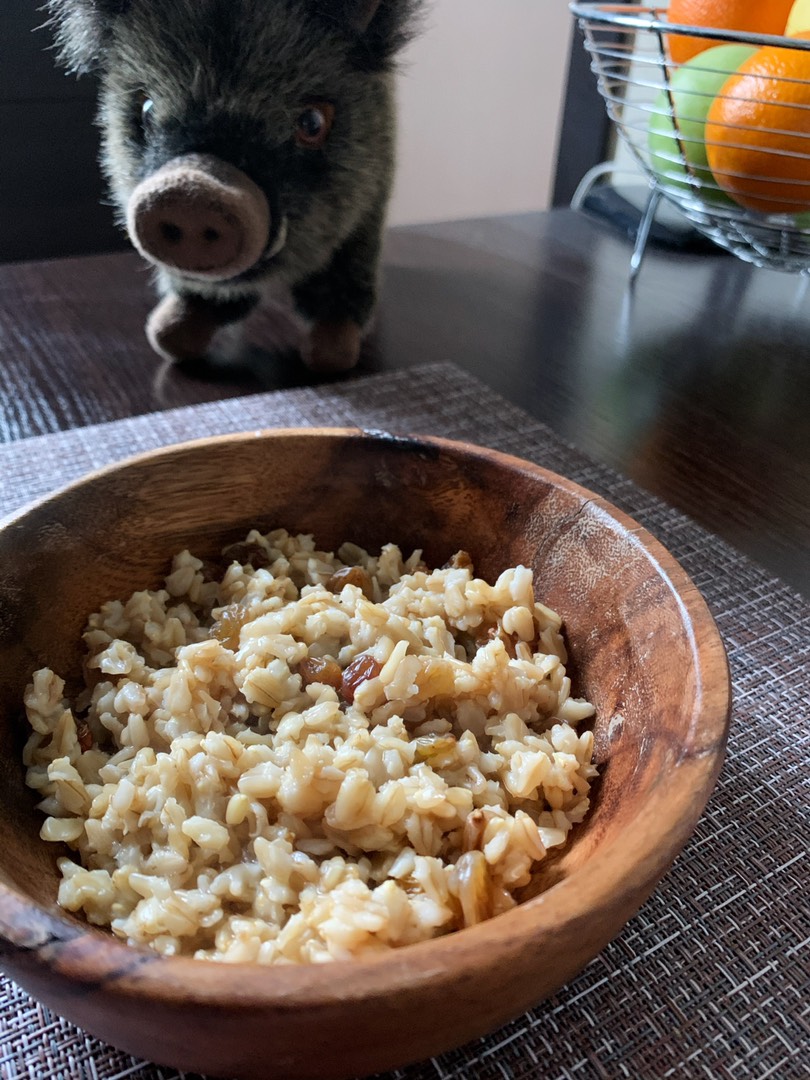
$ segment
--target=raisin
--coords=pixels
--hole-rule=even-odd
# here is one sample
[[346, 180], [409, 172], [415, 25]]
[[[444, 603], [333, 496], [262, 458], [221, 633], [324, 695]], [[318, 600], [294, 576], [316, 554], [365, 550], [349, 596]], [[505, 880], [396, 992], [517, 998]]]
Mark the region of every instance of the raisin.
[[336, 661], [328, 657], [321, 658], [317, 657], [308, 657], [299, 663], [297, 670], [302, 680], [302, 688], [314, 683], [326, 684], [336, 689], [341, 689], [343, 674]]
[[373, 586], [371, 578], [366, 570], [358, 566], [347, 566], [336, 571], [327, 581], [325, 586], [331, 593], [339, 593], [346, 584], [351, 584], [361, 589], [365, 597], [369, 600], [373, 600]]
[[241, 629], [250, 619], [248, 608], [241, 604], [232, 604], [222, 609], [218, 618], [211, 627], [211, 636], [221, 642], [224, 646], [232, 651], [236, 651], [239, 647]]
[[76, 723], [76, 731], [77, 737], [81, 751], [85, 752], [91, 749], [93, 745], [93, 738], [92, 733], [86, 721], [79, 719]]
[[514, 660], [516, 657], [516, 649], [517, 643], [521, 640], [517, 634], [507, 634], [499, 623], [487, 628], [481, 627], [479, 634], [474, 641], [477, 649], [484, 647], [497, 637], [500, 638], [503, 643], [508, 656]]
[[357, 690], [362, 683], [378, 676], [382, 670], [382, 666], [378, 661], [368, 654], [362, 654], [354, 659], [342, 673], [341, 695], [347, 704], [352, 704]]
[[242, 565], [250, 565], [256, 570], [269, 567], [272, 561], [264, 547], [256, 541], [249, 542], [241, 541], [230, 545], [224, 548], [222, 553], [228, 564], [234, 561], [238, 562]]
[[450, 766], [456, 759], [457, 742], [453, 734], [440, 735], [432, 734], [417, 738], [414, 761], [418, 763], [427, 762], [434, 768], [444, 768]]
[[516, 648], [521, 639], [517, 633], [508, 634], [501, 628], [499, 635], [504, 644], [507, 654], [510, 658], [515, 659], [517, 655]]
[[210, 559], [204, 559], [201, 570], [204, 583], [218, 582], [222, 576], [222, 568], [218, 563]]
[[443, 569], [469, 569], [472, 574], [473, 569], [473, 562], [469, 553], [463, 550], [459, 550], [444, 564]]
[[491, 642], [497, 637], [503, 638], [502, 627], [497, 623], [493, 624], [482, 624], [478, 629], [475, 639], [475, 645], [476, 649], [483, 648]]

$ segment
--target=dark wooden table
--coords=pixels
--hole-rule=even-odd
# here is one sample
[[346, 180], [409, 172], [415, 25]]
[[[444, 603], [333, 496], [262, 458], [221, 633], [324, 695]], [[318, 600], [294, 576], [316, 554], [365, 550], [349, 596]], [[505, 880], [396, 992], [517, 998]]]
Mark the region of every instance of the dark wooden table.
[[[448, 359], [465, 368], [594, 457], [618, 468], [810, 595], [810, 296], [800, 278], [750, 268], [730, 256], [649, 253], [634, 293], [627, 290], [629, 244], [602, 225], [569, 210], [392, 230], [387, 242], [381, 304], [375, 330], [367, 342], [358, 375]], [[212, 399], [313, 382], [293, 352], [297, 329], [281, 312], [265, 315], [254, 325], [243, 364], [191, 370], [163, 364], [148, 348], [141, 329], [152, 301], [147, 270], [133, 253], [0, 266], [0, 442]]]

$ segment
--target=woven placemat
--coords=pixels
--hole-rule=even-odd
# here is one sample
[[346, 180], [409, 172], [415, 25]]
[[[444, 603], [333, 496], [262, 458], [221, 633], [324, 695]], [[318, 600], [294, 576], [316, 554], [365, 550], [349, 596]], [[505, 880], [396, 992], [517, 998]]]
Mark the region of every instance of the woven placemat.
[[[432, 1060], [389, 1074], [387, 1080], [597, 1080], [690, 1077], [790, 1080], [810, 1075], [810, 1011], [808, 1007], [808, 954], [810, 950], [810, 876], [808, 870], [810, 699], [810, 608], [797, 594], [731, 548], [652, 496], [561, 442], [552, 432], [448, 364], [325, 387], [278, 392], [181, 409], [0, 446], [0, 515], [96, 467], [126, 455], [182, 439], [259, 427], [347, 425], [465, 439], [525, 457], [595, 490], [639, 520], [678, 558], [708, 601], [728, 649], [734, 687], [734, 715], [726, 763], [715, 793], [688, 847], [642, 910], [580, 976], [557, 995], [489, 1037]], [[8, 980], [0, 981], [0, 1071], [5, 1078], [174, 1080], [184, 1074], [144, 1063], [104, 1045], [49, 1012]]]

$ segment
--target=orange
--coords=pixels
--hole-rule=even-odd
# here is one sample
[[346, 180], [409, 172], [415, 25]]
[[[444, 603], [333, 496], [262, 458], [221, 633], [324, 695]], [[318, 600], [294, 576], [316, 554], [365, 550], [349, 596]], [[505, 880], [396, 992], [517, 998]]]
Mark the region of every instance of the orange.
[[[763, 47], [743, 63], [725, 83], [709, 109], [705, 130], [707, 162], [718, 184], [741, 206], [761, 212], [794, 214], [810, 209], [810, 52], [784, 47]], [[806, 31], [796, 37], [810, 40], [810, 32]]]
[[[784, 34], [788, 18], [795, 0], [671, 0], [668, 12], [668, 21], [672, 23], [716, 28], [725, 30], [780, 35]], [[683, 63], [703, 50], [726, 43], [721, 40], [670, 34], [668, 38], [670, 56], [674, 63]]]

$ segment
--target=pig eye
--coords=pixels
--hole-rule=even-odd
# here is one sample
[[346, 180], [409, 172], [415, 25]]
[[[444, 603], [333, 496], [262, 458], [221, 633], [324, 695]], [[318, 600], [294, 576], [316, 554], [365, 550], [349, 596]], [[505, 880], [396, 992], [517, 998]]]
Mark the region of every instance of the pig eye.
[[330, 131], [334, 118], [334, 106], [326, 102], [319, 102], [307, 106], [298, 116], [295, 125], [295, 140], [298, 145], [305, 148], [318, 148], [323, 145]]
[[134, 104], [135, 108], [135, 117], [138, 129], [142, 136], [145, 132], [147, 127], [151, 120], [154, 106], [154, 101], [144, 92], [142, 91], [137, 94]]

